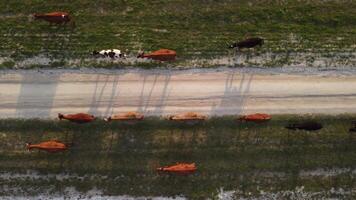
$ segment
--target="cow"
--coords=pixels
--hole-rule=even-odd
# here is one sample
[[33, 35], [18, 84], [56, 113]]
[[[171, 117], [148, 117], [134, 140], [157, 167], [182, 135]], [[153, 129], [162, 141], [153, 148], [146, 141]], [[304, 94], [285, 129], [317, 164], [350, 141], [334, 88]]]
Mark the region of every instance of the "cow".
[[185, 175], [191, 174], [195, 172], [196, 172], [197, 168], [195, 164], [196, 163], [177, 163], [177, 164], [169, 166], [162, 167], [158, 167], [156, 170], [159, 172], [171, 173]]
[[79, 123], [87, 123], [92, 121], [95, 120], [95, 117], [92, 115], [84, 113], [70, 114], [65, 115], [60, 113], [58, 113], [58, 117], [60, 120], [64, 119], [68, 120], [72, 122]]
[[238, 48], [239, 50], [245, 48], [252, 48], [257, 46], [261, 46], [260, 47], [264, 44], [264, 39], [256, 37], [252, 38], [249, 38], [245, 40], [238, 42], [236, 42], [228, 46], [228, 48], [232, 49], [234, 48]]
[[168, 120], [175, 121], [188, 121], [186, 122], [195, 121], [203, 121], [207, 119], [207, 116], [200, 114], [192, 112], [188, 112], [186, 113], [180, 114], [168, 116]]
[[71, 21], [71, 19], [70, 15], [66, 12], [52, 12], [50, 13], [40, 14], [34, 13], [33, 16], [35, 20], [44, 20], [50, 23], [50, 24], [54, 23], [55, 24], [66, 24]]
[[259, 122], [263, 122], [271, 120], [271, 115], [262, 113], [254, 113], [256, 114], [245, 115], [238, 118], [238, 120], [243, 121]]
[[124, 58], [124, 59], [128, 56], [120, 51], [122, 50], [116, 49], [110, 49], [108, 50], [104, 50], [98, 51], [94, 50], [92, 53], [92, 55], [96, 56], [99, 55], [103, 57], [109, 57], [113, 59], [118, 58]]
[[26, 146], [29, 151], [33, 149], [45, 150], [44, 151], [55, 153], [53, 152], [59, 152], [67, 150], [69, 145], [63, 143], [57, 140], [50, 140], [48, 141], [43, 142], [36, 144], [26, 143]]
[[104, 120], [109, 122], [114, 120], [117, 121], [135, 121], [142, 120], [144, 119], [144, 115], [140, 113], [134, 112], [128, 112], [126, 113], [120, 114], [111, 116], [107, 118], [104, 118]]
[[302, 122], [297, 122], [291, 123], [285, 127], [288, 129], [295, 130], [299, 129], [302, 130], [313, 131], [318, 130], [322, 128], [323, 128], [322, 124], [319, 123], [314, 121], [306, 121]]
[[137, 57], [138, 58], [147, 58], [160, 61], [174, 61], [176, 58], [176, 51], [171, 50], [167, 49], [161, 49], [156, 51], [155, 51], [151, 53], [145, 54], [144, 52], [140, 52]]

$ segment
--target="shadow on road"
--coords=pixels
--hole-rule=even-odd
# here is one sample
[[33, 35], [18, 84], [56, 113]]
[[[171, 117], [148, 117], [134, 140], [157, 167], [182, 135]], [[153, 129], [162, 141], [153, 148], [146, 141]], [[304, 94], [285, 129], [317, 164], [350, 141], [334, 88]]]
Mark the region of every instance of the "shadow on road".
[[51, 115], [51, 111], [56, 93], [58, 83], [60, 76], [59, 74], [53, 74], [49, 75], [45, 74], [41, 75], [36, 74], [36, 75], [24, 73], [23, 72], [21, 82], [21, 86], [18, 98], [17, 97], [16, 113], [16, 117], [21, 118], [32, 118], [36, 117], [43, 118], [49, 118]]
[[231, 114], [238, 115], [242, 113], [244, 109], [244, 105], [245, 101], [250, 89], [252, 80], [253, 80], [253, 74], [242, 74], [240, 80], [236, 79], [236, 72], [232, 72], [232, 73], [227, 75], [225, 83], [225, 87], [223, 96], [221, 96], [219, 104], [213, 106], [211, 110], [210, 115], [217, 115], [222, 112], [227, 114]]

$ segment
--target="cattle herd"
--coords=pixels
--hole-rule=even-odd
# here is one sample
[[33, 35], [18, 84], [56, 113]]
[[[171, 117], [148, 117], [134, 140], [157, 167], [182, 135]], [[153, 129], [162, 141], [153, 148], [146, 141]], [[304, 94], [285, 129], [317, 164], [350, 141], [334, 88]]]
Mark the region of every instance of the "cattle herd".
[[[67, 150], [72, 144], [66, 144], [56, 140], [51, 140], [35, 144], [27, 143], [28, 150], [35, 149], [43, 150], [49, 152], [59, 152]], [[66, 24], [70, 22], [74, 23], [68, 12], [51, 12], [53, 13], [39, 14], [33, 14], [33, 18], [47, 21], [52, 24]], [[147, 58], [160, 61], [173, 61], [176, 57], [176, 52], [168, 49], [161, 49], [147, 54], [143, 52], [138, 53], [137, 58]], [[177, 163], [176, 165], [161, 167], [157, 168], [157, 171], [181, 174], [189, 174], [195, 172], [197, 168], [195, 163]], [[172, 115], [167, 117], [168, 120], [186, 123], [195, 123], [207, 120], [208, 116], [197, 113], [189, 112], [184, 114]], [[323, 128], [322, 123], [311, 120], [309, 121], [300, 121], [289, 123], [285, 128], [292, 130], [296, 130], [315, 131]], [[93, 121], [97, 118], [92, 115], [84, 113], [68, 114], [67, 115], [59, 113], [57, 117], [61, 120], [65, 119], [75, 123], [88, 123]], [[127, 112], [129, 113], [117, 114], [103, 119], [108, 122], [115, 121], [125, 121], [136, 122], [144, 119], [144, 115], [136, 112]], [[262, 46], [264, 42], [263, 38], [253, 37], [229, 45], [228, 48], [235, 49], [252, 48], [258, 46]], [[262, 113], [257, 113], [249, 115], [241, 116], [236, 119], [239, 121], [244, 121], [258, 123], [262, 123], [271, 120], [271, 115]], [[128, 56], [119, 49], [110, 49], [106, 50], [96, 51], [92, 52], [93, 57], [94, 56], [124, 59]], [[356, 132], [356, 122], [353, 122], [353, 126], [350, 130], [350, 132]]]
[[[57, 140], [50, 140], [35, 144], [27, 143], [26, 145], [28, 150], [36, 149], [43, 150], [49, 152], [61, 152], [66, 150], [73, 144], [68, 144], [61, 142]], [[194, 124], [208, 120], [208, 116], [193, 112], [181, 113], [183, 114], [172, 115], [165, 117], [167, 120], [190, 124]], [[195, 163], [178, 163], [170, 166], [160, 167], [156, 169], [159, 172], [169, 173], [176, 174], [182, 174], [184, 175], [194, 173], [197, 169]], [[316, 121], [312, 120], [302, 120], [298, 121], [292, 122], [285, 126], [285, 128], [292, 130], [317, 131], [323, 128], [322, 124]], [[144, 116], [142, 113], [134, 112], [125, 113], [113, 115], [103, 119], [108, 122], [114, 121], [125, 122], [130, 122], [130, 124], [135, 124], [136, 122], [144, 120]], [[95, 116], [86, 113], [66, 114], [59, 113], [58, 116], [59, 120], [67, 120], [74, 123], [81, 124], [88, 123], [92, 122], [97, 119]], [[237, 123], [238, 122], [266, 123], [272, 119], [271, 115], [263, 113], [256, 113], [254, 114], [244, 115], [236, 118]], [[353, 122], [353, 126], [350, 130], [350, 133], [356, 131], [356, 122]]]
[[[62, 24], [64, 25], [70, 22], [74, 25], [74, 21], [67, 12], [53, 12], [49, 13], [39, 14], [37, 13], [33, 14], [33, 18], [37, 20], [45, 20], [51, 24], [55, 24], [59, 25]], [[176, 58], [176, 51], [167, 49], [159, 49], [159, 50], [146, 54], [144, 52], [140, 52], [137, 56], [137, 58], [145, 58], [160, 61], [174, 61]], [[242, 41], [232, 43], [231, 45], [228, 45], [228, 48], [234, 49], [235, 48], [239, 50], [245, 48], [252, 48], [258, 46], [262, 46], [264, 43], [264, 39], [256, 37], [251, 37], [253, 38], [248, 38]], [[107, 50], [96, 50], [92, 51], [92, 56], [103, 57], [107, 57], [113, 59], [119, 58], [124, 59], [128, 56], [119, 49], [109, 49]]]

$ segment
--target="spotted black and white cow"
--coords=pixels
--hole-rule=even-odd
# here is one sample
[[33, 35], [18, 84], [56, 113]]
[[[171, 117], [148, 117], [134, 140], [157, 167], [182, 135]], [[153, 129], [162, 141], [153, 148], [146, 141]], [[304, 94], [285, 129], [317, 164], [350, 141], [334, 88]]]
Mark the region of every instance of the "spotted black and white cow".
[[99, 55], [103, 57], [109, 57], [113, 59], [118, 58], [126, 58], [126, 54], [122, 53], [121, 50], [117, 49], [108, 49], [110, 50], [105, 50], [97, 51], [95, 50], [91, 53], [94, 55]]

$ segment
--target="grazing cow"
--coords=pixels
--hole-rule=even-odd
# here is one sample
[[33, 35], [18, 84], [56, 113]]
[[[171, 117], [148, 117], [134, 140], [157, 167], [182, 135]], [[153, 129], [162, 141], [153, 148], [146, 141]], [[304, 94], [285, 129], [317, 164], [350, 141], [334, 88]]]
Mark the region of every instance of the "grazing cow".
[[33, 14], [34, 19], [37, 20], [39, 19], [44, 20], [50, 23], [50, 24], [54, 23], [55, 24], [67, 24], [71, 19], [68, 13], [66, 12], [50, 12], [52, 13], [38, 14]]
[[197, 169], [195, 163], [176, 163], [178, 164], [174, 165], [162, 167], [157, 168], [158, 173], [159, 172], [162, 172], [178, 174], [185, 175], [194, 173]]
[[95, 118], [93, 115], [91, 115], [84, 113], [70, 114], [64, 115], [60, 113], [59, 112], [58, 117], [60, 120], [64, 119], [68, 120], [72, 122], [79, 123], [85, 123], [90, 122], [96, 119]]
[[238, 120], [243, 121], [259, 122], [263, 122], [271, 120], [271, 115], [267, 114], [257, 113], [255, 114], [245, 115], [243, 116], [238, 118]]
[[67, 150], [68, 147], [69, 146], [59, 141], [55, 140], [52, 140], [48, 141], [42, 142], [38, 144], [35, 144], [27, 143], [26, 146], [28, 150], [36, 149], [43, 150], [49, 152], [58, 152]]
[[240, 49], [247, 48], [252, 48], [259, 45], [260, 46], [262, 46], [264, 44], [264, 40], [261, 38], [248, 38], [248, 39], [238, 42], [236, 42], [230, 45], [229, 48], [236, 48]]
[[107, 118], [104, 118], [105, 121], [109, 121], [108, 122], [113, 120], [118, 121], [131, 121], [142, 120], [144, 119], [144, 115], [140, 113], [134, 112], [127, 112], [127, 113], [115, 115], [112, 116]]
[[286, 126], [287, 129], [295, 130], [299, 129], [302, 130], [313, 131], [318, 130], [322, 128], [323, 128], [322, 124], [319, 123], [314, 121], [306, 121], [304, 122], [300, 122], [292, 123]]
[[207, 119], [207, 116], [192, 112], [187, 112], [189, 113], [186, 113], [174, 115], [169, 116], [168, 119], [174, 121], [203, 121]]
[[92, 53], [92, 55], [101, 55], [103, 57], [109, 57], [113, 59], [118, 58], [125, 58], [128, 56], [120, 51], [122, 50], [114, 49], [110, 49], [108, 50], [104, 50], [98, 51], [94, 50]]
[[143, 52], [138, 54], [137, 58], [147, 58], [160, 61], [174, 61], [176, 58], [176, 51], [171, 50], [167, 49], [162, 49], [158, 50], [148, 54], [146, 54]]

